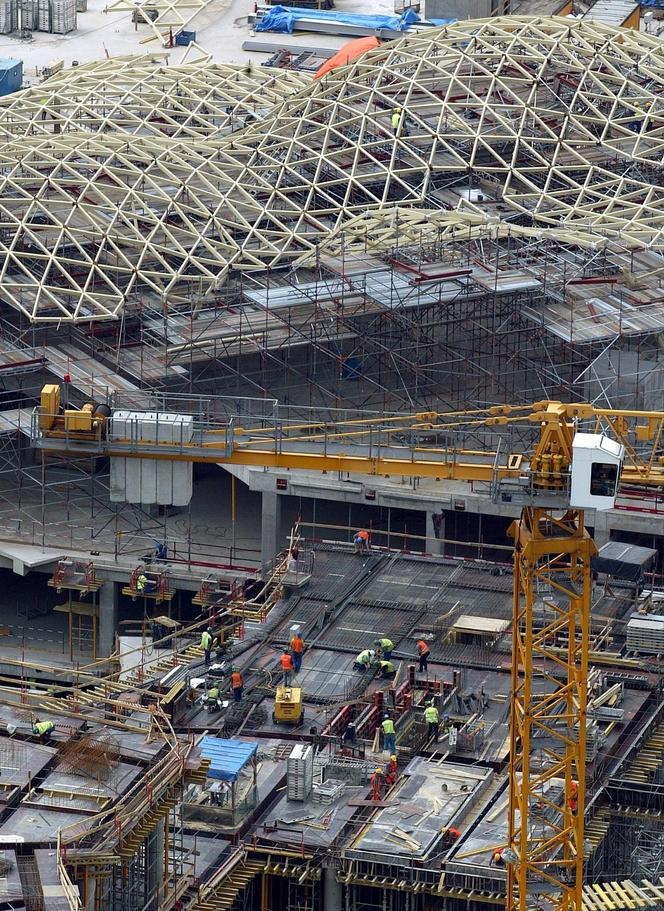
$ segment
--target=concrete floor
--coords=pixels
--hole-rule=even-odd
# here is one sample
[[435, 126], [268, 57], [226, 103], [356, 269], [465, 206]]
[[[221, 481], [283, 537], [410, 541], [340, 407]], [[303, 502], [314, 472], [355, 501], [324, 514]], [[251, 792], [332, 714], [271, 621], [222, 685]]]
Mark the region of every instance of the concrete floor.
[[[29, 43], [4, 35], [0, 36], [0, 55], [23, 59], [26, 81], [38, 82], [37, 72], [54, 60], [62, 59], [68, 67], [75, 61], [83, 63], [109, 56], [165, 52], [165, 48], [155, 39], [140, 43], [154, 34], [147, 24], [137, 27], [131, 23], [131, 12], [103, 12], [111, 4], [105, 0], [89, 0], [87, 12], [78, 14], [78, 26], [76, 31], [64, 36], [35, 32]], [[251, 36], [246, 18], [255, 10], [253, 0], [216, 0], [185, 27], [197, 33], [197, 42], [217, 62], [245, 63], [249, 61], [259, 64], [265, 61], [268, 55], [242, 51], [242, 43]], [[355, 0], [343, 0], [337, 9], [365, 13], [393, 13], [394, 9], [390, 0], [372, 0], [368, 5]], [[289, 44], [320, 45], [327, 47], [340, 47], [350, 39], [304, 33], [297, 35], [288, 35], [286, 39]], [[184, 47], [168, 48], [169, 62], [174, 64], [181, 61], [186, 51]], [[277, 41], [278, 35], [267, 33], [257, 37], [265, 41]]]

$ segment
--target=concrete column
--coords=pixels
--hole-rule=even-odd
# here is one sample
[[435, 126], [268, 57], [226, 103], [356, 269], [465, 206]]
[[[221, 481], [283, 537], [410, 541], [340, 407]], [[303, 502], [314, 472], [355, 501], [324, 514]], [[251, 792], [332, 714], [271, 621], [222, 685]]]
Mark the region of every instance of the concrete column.
[[[430, 553], [440, 555], [444, 554], [444, 544], [443, 540], [445, 536], [445, 513], [441, 510], [436, 513], [429, 511], [426, 512], [426, 523], [427, 549]], [[434, 516], [436, 516], [436, 520], [434, 523]], [[437, 521], [440, 516], [440, 522]]]
[[154, 831], [147, 837], [145, 845], [145, 907], [151, 911], [155, 911], [159, 907], [162, 890], [164, 862], [165, 823], [163, 817], [157, 825]]
[[107, 579], [99, 590], [98, 595], [99, 614], [98, 625], [98, 654], [102, 657], [108, 657], [113, 651], [118, 620], [118, 596], [116, 583]]
[[281, 521], [281, 503], [279, 495], [275, 492], [263, 491], [262, 496], [261, 529], [261, 561], [263, 565], [272, 561], [280, 548], [280, 542], [279, 537]]
[[325, 867], [323, 871], [323, 911], [342, 911], [342, 885], [336, 880], [336, 870], [332, 867]]

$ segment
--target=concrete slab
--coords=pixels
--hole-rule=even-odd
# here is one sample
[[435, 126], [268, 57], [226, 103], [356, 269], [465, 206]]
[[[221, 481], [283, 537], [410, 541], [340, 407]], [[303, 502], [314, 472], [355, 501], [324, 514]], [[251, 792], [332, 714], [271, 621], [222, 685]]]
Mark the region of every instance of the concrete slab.
[[347, 855], [360, 859], [383, 860], [387, 863], [394, 863], [397, 857], [403, 862], [424, 861], [434, 853], [439, 854], [453, 842], [446, 830], [451, 827], [459, 829], [467, 815], [491, 781], [493, 774], [490, 770], [458, 765], [449, 762], [434, 763], [417, 756], [408, 766], [394, 788], [389, 793], [389, 801], [395, 801], [397, 805], [379, 810], [347, 845]]
[[59, 829], [77, 823], [81, 823], [90, 817], [80, 813], [39, 808], [37, 809], [20, 807], [9, 816], [0, 827], [0, 844], [41, 845], [55, 843]]
[[64, 771], [57, 769], [46, 776], [42, 784], [42, 788], [65, 792], [81, 790], [107, 797], [118, 797], [127, 791], [133, 782], [143, 774], [143, 769], [120, 761], [115, 765], [100, 765], [94, 776], [84, 772]]
[[266, 813], [254, 831], [260, 841], [282, 845], [301, 845], [303, 840], [306, 847], [324, 848], [332, 845], [348, 823], [358, 812], [358, 808], [349, 806], [349, 801], [367, 795], [367, 789], [362, 787], [347, 787], [339, 799], [330, 804], [314, 803], [311, 797], [305, 801], [289, 801], [286, 794]]

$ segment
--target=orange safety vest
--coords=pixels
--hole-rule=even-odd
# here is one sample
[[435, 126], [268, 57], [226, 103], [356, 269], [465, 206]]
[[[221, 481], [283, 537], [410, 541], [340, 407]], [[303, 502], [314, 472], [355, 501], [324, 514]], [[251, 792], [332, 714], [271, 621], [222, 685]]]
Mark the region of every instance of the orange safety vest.
[[292, 670], [293, 666], [291, 656], [288, 654], [283, 654], [281, 657], [281, 666], [284, 671], [288, 671]]
[[357, 537], [358, 537], [364, 540], [368, 540], [369, 536], [369, 534], [366, 530], [362, 530], [358, 532]]
[[423, 655], [428, 655], [430, 651], [429, 646], [423, 640], [419, 640], [416, 645], [418, 653], [422, 656]]
[[231, 675], [231, 684], [233, 689], [239, 688], [243, 686], [243, 680], [242, 676], [240, 672], [233, 672]]
[[291, 641], [291, 648], [293, 652], [298, 653], [302, 653], [304, 648], [304, 642], [302, 638], [294, 637]]

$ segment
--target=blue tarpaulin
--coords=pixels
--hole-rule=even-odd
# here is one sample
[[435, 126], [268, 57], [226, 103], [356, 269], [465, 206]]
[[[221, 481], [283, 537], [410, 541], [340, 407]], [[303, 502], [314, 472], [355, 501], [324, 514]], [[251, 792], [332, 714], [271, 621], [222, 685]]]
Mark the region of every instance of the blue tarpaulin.
[[237, 781], [241, 771], [256, 753], [258, 745], [257, 743], [219, 739], [214, 737], [204, 736], [200, 745], [203, 757], [210, 759], [210, 765], [207, 774], [209, 778], [225, 781], [233, 782]]
[[271, 8], [255, 26], [257, 32], [267, 31], [291, 33], [295, 30], [298, 19], [317, 19], [337, 22], [348, 25], [364, 26], [371, 30], [386, 29], [394, 31], [404, 31], [412, 24], [420, 21], [420, 17], [410, 9], [400, 16], [373, 15], [374, 16], [292, 7], [276, 6]]

